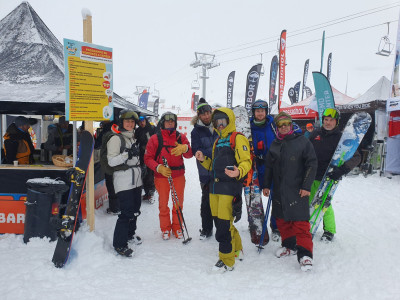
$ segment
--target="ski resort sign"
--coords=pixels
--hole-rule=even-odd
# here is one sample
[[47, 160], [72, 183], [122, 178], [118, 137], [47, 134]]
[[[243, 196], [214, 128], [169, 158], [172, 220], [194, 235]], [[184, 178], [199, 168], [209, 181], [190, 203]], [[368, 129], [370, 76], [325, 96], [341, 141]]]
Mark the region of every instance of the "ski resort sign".
[[92, 121], [113, 120], [113, 99], [112, 48], [105, 47], [73, 40], [64, 39], [65, 89], [66, 87], [66, 105], [65, 110], [67, 119], [73, 121], [94, 120]]

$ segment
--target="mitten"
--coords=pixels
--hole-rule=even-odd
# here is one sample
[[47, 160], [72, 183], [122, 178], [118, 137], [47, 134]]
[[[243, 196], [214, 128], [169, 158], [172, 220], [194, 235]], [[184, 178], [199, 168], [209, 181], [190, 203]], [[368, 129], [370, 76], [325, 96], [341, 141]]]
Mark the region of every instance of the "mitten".
[[234, 223], [238, 222], [241, 218], [242, 212], [242, 200], [241, 196], [237, 196], [239, 197], [234, 197], [232, 205], [232, 215], [234, 218]]
[[177, 142], [175, 143], [176, 147], [171, 150], [171, 154], [175, 156], [179, 156], [188, 151], [188, 145], [184, 144], [178, 144]]

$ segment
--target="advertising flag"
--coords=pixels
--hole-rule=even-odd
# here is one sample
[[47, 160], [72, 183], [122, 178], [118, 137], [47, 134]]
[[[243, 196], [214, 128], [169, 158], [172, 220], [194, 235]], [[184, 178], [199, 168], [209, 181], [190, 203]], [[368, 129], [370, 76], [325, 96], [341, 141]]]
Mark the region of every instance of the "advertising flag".
[[149, 96], [149, 92], [145, 89], [140, 95], [139, 102], [139, 107], [146, 109], [147, 109], [148, 100]]
[[296, 99], [295, 95], [295, 91], [293, 87], [290, 87], [288, 91], [289, 100], [290, 100], [292, 106], [294, 104], [296, 100], [295, 97]]
[[276, 99], [277, 97], [275, 93], [276, 83], [278, 71], [278, 64], [279, 64], [277, 55], [275, 55], [272, 59], [271, 61], [270, 74], [269, 96], [269, 113], [271, 112], [273, 107], [276, 103]]
[[262, 64], [257, 64], [252, 67], [249, 71], [247, 77], [246, 89], [245, 102], [245, 108], [247, 109], [249, 116], [251, 115], [251, 111], [252, 105], [255, 101], [257, 92], [260, 75]]
[[195, 92], [192, 93], [191, 102], [191, 107], [192, 111], [195, 111], [194, 106]]
[[331, 71], [332, 59], [332, 53], [329, 53], [327, 63], [327, 77], [330, 82], [331, 75]]
[[299, 96], [301, 81], [300, 81], [296, 83], [294, 87], [295, 97], [295, 103], [299, 102]]
[[394, 66], [392, 74], [391, 83], [391, 88], [392, 86], [390, 93], [389, 98], [387, 101], [387, 110], [388, 112], [393, 111], [400, 110], [400, 74], [399, 70], [400, 58], [400, 22], [399, 20], [398, 26], [395, 53]]
[[304, 92], [305, 91], [306, 83], [308, 75], [309, 63], [309, 59], [307, 59], [304, 66], [303, 80], [303, 84], [301, 100], [303, 100]]
[[153, 112], [158, 115], [159, 103], [159, 98], [157, 98], [154, 102], [153, 108]]
[[315, 88], [315, 96], [317, 101], [318, 107], [318, 111], [320, 123], [321, 127], [322, 125], [322, 115], [325, 109], [328, 108], [334, 108], [335, 106], [334, 99], [332, 91], [331, 86], [326, 76], [320, 72], [312, 72]]
[[228, 75], [227, 84], [227, 107], [231, 109], [232, 109], [233, 92], [234, 84], [235, 75], [235, 71], [233, 71]]
[[283, 96], [284, 89], [285, 83], [285, 74], [286, 54], [286, 29], [281, 32], [280, 40], [279, 61], [279, 86], [278, 107], [278, 112], [280, 108], [281, 107], [281, 103]]

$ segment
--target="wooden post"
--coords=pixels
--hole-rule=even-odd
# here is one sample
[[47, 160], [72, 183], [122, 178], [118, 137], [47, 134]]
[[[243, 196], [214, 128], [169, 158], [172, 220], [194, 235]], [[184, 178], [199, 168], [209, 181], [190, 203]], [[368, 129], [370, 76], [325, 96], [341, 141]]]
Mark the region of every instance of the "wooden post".
[[[95, 207], [94, 202], [94, 165], [93, 154], [88, 169], [86, 181], [86, 203], [87, 219], [87, 223], [91, 232], [95, 229], [95, 220], [94, 211]], [[83, 22], [83, 41], [87, 43], [92, 43], [92, 16], [88, 10], [82, 10]], [[93, 136], [93, 121], [89, 120], [85, 120], [85, 130], [89, 131]]]

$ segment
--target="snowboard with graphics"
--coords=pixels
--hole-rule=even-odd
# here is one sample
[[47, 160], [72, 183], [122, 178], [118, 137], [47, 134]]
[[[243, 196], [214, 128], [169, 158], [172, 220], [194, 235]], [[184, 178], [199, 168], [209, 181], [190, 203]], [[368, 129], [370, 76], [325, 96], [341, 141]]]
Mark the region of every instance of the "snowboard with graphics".
[[347, 160], [351, 159], [356, 151], [368, 129], [371, 123], [371, 116], [365, 112], [356, 112], [351, 116], [344, 129], [343, 133], [332, 158], [328, 168], [324, 175], [319, 187], [313, 199], [310, 204], [310, 223], [311, 227], [310, 231], [313, 237], [317, 230], [325, 212], [333, 199], [333, 196], [340, 180], [335, 181], [329, 178], [328, 174], [332, 171], [333, 167], [339, 167], [344, 164]]
[[60, 221], [57, 244], [54, 253], [52, 260], [54, 264], [57, 268], [62, 268], [67, 262], [71, 248], [74, 233], [76, 229], [81, 197], [84, 188], [88, 168], [93, 151], [94, 143], [92, 135], [87, 131], [83, 131], [80, 136], [80, 143], [77, 161], [76, 162], [75, 167], [69, 170], [70, 180], [71, 182], [67, 204], [64, 215]]

